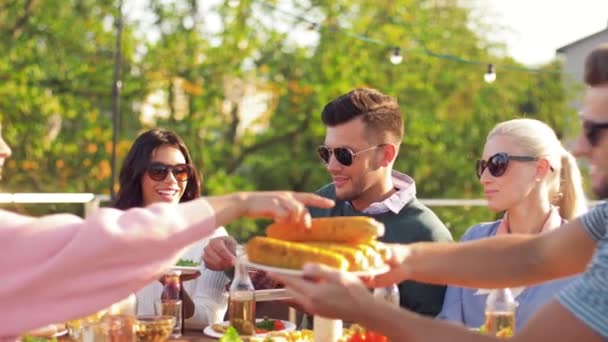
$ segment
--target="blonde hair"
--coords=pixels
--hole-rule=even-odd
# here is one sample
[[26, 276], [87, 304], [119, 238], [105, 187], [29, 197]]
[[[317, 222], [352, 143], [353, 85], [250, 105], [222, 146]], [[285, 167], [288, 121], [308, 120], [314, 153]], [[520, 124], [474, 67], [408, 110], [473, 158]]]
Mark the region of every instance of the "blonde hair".
[[582, 182], [581, 174], [574, 157], [564, 148], [551, 127], [539, 120], [523, 118], [506, 121], [498, 124], [488, 135], [487, 140], [496, 135], [512, 136], [519, 146], [532, 156], [542, 157], [548, 161], [553, 170], [549, 176], [548, 182], [549, 190], [549, 197], [554, 205], [558, 206], [561, 217], [569, 220], [580, 215], [585, 212], [587, 208]]

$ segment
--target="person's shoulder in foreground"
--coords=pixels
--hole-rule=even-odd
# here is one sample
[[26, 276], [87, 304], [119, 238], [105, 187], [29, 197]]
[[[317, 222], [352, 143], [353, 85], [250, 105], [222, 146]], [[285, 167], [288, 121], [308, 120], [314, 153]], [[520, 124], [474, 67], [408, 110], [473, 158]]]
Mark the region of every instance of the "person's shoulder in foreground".
[[592, 238], [598, 241], [598, 246], [594, 257], [587, 271], [577, 280], [557, 295], [558, 301], [569, 311], [580, 320], [608, 340], [608, 235], [606, 231], [606, 226], [608, 223], [608, 202], [604, 202], [586, 214], [582, 216], [583, 226]]

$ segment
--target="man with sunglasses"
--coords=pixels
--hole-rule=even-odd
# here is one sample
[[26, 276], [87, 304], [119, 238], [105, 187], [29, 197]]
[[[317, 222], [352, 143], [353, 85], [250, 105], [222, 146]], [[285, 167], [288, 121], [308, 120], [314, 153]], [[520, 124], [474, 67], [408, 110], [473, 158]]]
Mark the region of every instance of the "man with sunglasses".
[[[413, 244], [408, 246], [394, 245], [390, 248], [392, 257], [392, 271], [367, 281], [367, 286], [382, 286], [406, 279], [479, 288], [496, 288], [529, 285], [583, 272], [580, 278], [564, 289], [538, 312], [511, 340], [516, 341], [545, 341], [560, 342], [580, 341], [591, 342], [608, 341], [608, 203], [603, 203], [582, 216], [565, 224], [559, 229], [539, 235], [505, 235], [458, 244]], [[428, 319], [374, 300], [358, 278], [316, 265], [307, 265], [304, 271], [306, 278], [275, 276], [290, 289], [301, 306], [308, 311], [328, 317], [339, 317], [363, 324], [370, 329], [381, 332], [393, 341], [409, 342], [414, 341], [495, 341], [496, 337], [484, 336], [456, 325]], [[608, 98], [608, 44], [594, 50], [587, 58], [585, 77], [588, 87], [583, 106], [582, 119], [583, 128], [576, 141], [574, 153], [588, 160], [592, 187], [596, 195], [604, 199], [608, 196]], [[352, 310], [362, 306], [367, 310]], [[318, 283], [306, 279], [316, 279]]]
[[[327, 129], [324, 144], [317, 149], [318, 155], [334, 181], [316, 192], [336, 201], [336, 206], [328, 211], [309, 208], [312, 217], [344, 216], [365, 215], [384, 223], [386, 230], [381, 241], [406, 244], [423, 241], [452, 241], [451, 234], [433, 212], [416, 199], [416, 189], [414, 179], [392, 169], [403, 138], [403, 120], [397, 100], [374, 89], [359, 88], [341, 96], [328, 103], [323, 110], [322, 119]], [[431, 285], [405, 280], [399, 286], [401, 306], [424, 315], [434, 316], [441, 311], [446, 286]], [[226, 270], [231, 268], [235, 261], [234, 253], [236, 243], [230, 237], [218, 237], [210, 241], [204, 252], [204, 260], [207, 268], [215, 270]]]
[[[359, 88], [338, 97], [327, 104], [322, 111], [322, 120], [326, 127], [325, 143], [317, 149], [321, 161], [331, 176], [333, 182], [320, 189], [317, 193], [336, 201], [336, 206], [330, 209], [310, 209], [312, 217], [343, 216], [369, 216], [383, 223], [386, 229], [381, 241], [385, 242], [406, 244], [423, 241], [452, 241], [451, 234], [433, 212], [416, 199], [416, 185], [412, 178], [393, 169], [403, 137], [403, 119], [397, 100], [374, 89]], [[400, 306], [425, 315], [436, 316], [441, 310], [445, 291], [445, 287], [409, 281], [399, 283]]]

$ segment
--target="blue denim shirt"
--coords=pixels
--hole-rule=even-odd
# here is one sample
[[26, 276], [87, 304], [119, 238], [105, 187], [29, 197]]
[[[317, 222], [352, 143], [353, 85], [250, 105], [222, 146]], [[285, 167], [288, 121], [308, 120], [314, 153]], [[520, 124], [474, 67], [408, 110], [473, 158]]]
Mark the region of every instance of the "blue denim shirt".
[[[441, 319], [447, 320], [465, 325], [472, 328], [480, 327], [484, 323], [485, 317], [485, 305], [487, 294], [480, 294], [477, 289], [448, 286], [444, 300], [442, 310], [437, 317]], [[551, 299], [563, 288], [579, 276], [574, 277], [569, 277], [543, 283], [525, 288], [515, 299], [518, 303], [515, 316], [516, 318], [516, 330], [521, 329], [537, 310]], [[495, 235], [501, 221], [499, 220], [491, 223], [481, 223], [470, 228], [462, 237], [461, 241], [475, 240], [493, 236]]]

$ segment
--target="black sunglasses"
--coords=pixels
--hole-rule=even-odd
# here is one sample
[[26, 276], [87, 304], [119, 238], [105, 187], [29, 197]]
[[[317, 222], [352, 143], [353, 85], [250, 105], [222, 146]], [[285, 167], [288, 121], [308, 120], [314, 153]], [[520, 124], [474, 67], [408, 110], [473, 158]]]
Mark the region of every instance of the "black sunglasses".
[[153, 162], [148, 166], [146, 170], [148, 175], [152, 180], [157, 181], [161, 181], [165, 180], [170, 171], [178, 182], [186, 182], [191, 178], [193, 174], [193, 170], [191, 166], [192, 165], [184, 164], [168, 165], [163, 163], [157, 162]]
[[347, 147], [337, 147], [333, 149], [323, 145], [323, 146], [318, 147], [317, 152], [322, 162], [326, 165], [328, 164], [330, 159], [333, 154], [339, 163], [345, 166], [349, 166], [353, 163], [356, 156], [357, 155], [363, 152], [369, 151], [385, 145], [386, 144], [380, 144], [355, 152]]
[[605, 129], [608, 129], [608, 123], [598, 123], [586, 120], [582, 121], [583, 128], [583, 132], [586, 138], [591, 146], [595, 146], [599, 143], [601, 136], [600, 132]]
[[480, 178], [485, 170], [488, 169], [493, 177], [499, 177], [503, 175], [507, 169], [510, 160], [526, 162], [539, 160], [539, 157], [525, 156], [517, 156], [509, 155], [506, 153], [496, 153], [487, 160], [477, 160], [476, 165], [476, 169], [477, 177]]

